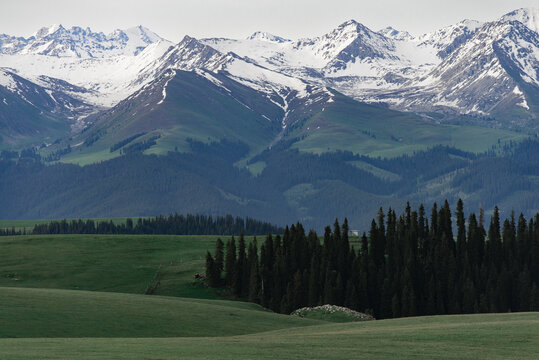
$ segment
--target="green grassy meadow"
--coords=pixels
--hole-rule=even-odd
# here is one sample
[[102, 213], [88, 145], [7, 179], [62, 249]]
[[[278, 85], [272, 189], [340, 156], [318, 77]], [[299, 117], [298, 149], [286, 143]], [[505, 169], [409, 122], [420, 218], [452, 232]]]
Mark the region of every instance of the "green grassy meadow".
[[383, 157], [392, 158], [422, 150], [426, 150], [437, 145], [447, 145], [467, 152], [478, 153], [487, 151], [494, 145], [511, 141], [517, 142], [526, 139], [525, 134], [510, 131], [467, 125], [461, 125], [437, 124], [408, 113], [404, 113], [356, 102], [341, 96], [337, 96], [338, 101], [327, 106], [324, 111], [318, 113], [309, 119], [294, 136], [300, 136], [301, 140], [295, 143], [293, 147], [305, 152], [320, 153], [342, 150], [373, 157]]
[[3, 359], [28, 359], [32, 358], [49, 359], [71, 358], [84, 359], [295, 359], [533, 359], [537, 357], [539, 338], [539, 314], [535, 313], [429, 317], [340, 324], [328, 324], [289, 328], [280, 330], [237, 336], [205, 337], [143, 338], [44, 338], [0, 339], [0, 354]]
[[195, 299], [115, 293], [63, 290], [12, 288], [2, 288], [0, 315], [2, 322], [0, 338], [37, 338], [50, 337], [71, 338], [94, 337], [104, 338], [127, 337], [157, 338], [162, 337], [213, 337], [226, 335], [239, 335], [279, 329], [287, 327], [297, 327], [320, 324], [313, 320], [277, 314], [265, 311], [255, 304], [229, 301], [214, 301]]
[[194, 273], [204, 273], [205, 251], [214, 249], [216, 236], [116, 235], [40, 235], [32, 236], [0, 237], [0, 286], [101, 291], [142, 294], [155, 279], [159, 278], [160, 284], [154, 294], [159, 295], [204, 298], [216, 298], [214, 291], [194, 282]]
[[[327, 321], [332, 319], [309, 319], [277, 314], [250, 303], [220, 299], [219, 295], [193, 279], [195, 273], [204, 271], [204, 252], [212, 250], [217, 236], [81, 235], [8, 236], [0, 238], [0, 359], [342, 359], [534, 359], [539, 352], [539, 313], [490, 314], [422, 317], [387, 320], [339, 323]], [[153, 295], [144, 295], [149, 285], [155, 286], [159, 282]]]

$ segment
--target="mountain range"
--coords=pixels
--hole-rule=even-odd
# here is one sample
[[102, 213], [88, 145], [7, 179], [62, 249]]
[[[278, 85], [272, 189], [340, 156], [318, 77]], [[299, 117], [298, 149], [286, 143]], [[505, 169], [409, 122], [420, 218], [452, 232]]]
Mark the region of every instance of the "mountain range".
[[[303, 117], [324, 109], [323, 102], [331, 102], [335, 91], [361, 102], [415, 114], [425, 119], [437, 122], [461, 121], [463, 115], [469, 123], [481, 123], [489, 126], [528, 131], [536, 129], [539, 80], [539, 61], [538, 8], [516, 10], [488, 23], [468, 20], [417, 37], [389, 27], [376, 32], [353, 20], [347, 21], [323, 36], [297, 40], [290, 40], [264, 32], [257, 32], [242, 40], [220, 38], [196, 39], [186, 36], [179, 44], [174, 44], [141, 26], [106, 34], [78, 27], [66, 28], [60, 25], [42, 28], [29, 38], [0, 35], [0, 86], [27, 104], [18, 104], [3, 97], [3, 113], [28, 114], [32, 111], [23, 108], [28, 105], [41, 115], [45, 124], [51, 119], [76, 132], [88, 127], [96, 118], [103, 119], [103, 115], [150, 91], [163, 94], [170, 74], [180, 71], [191, 72], [229, 93], [229, 89], [216, 79], [223, 76], [260, 94], [261, 101], [276, 105], [267, 110], [255, 110], [256, 115], [280, 122], [283, 128]], [[46, 98], [33, 102], [23, 94], [30, 87], [35, 87], [34, 93], [52, 93]], [[2, 133], [5, 143], [8, 137], [24, 137], [27, 133], [23, 127]], [[11, 121], [24, 122], [23, 115], [12, 115]]]
[[[306, 154], [320, 154], [344, 151], [359, 156], [394, 158], [443, 145], [471, 154], [508, 148], [539, 131], [539, 9], [527, 8], [516, 10], [486, 23], [468, 20], [419, 36], [389, 27], [375, 31], [354, 20], [347, 21], [322, 36], [293, 40], [260, 31], [243, 39], [213, 38], [197, 39], [187, 36], [176, 44], [141, 26], [106, 34], [79, 27], [66, 28], [61, 25], [44, 27], [28, 38], [0, 34], [0, 150], [32, 149], [49, 162], [92, 164], [137, 152], [145, 154], [191, 153], [200, 144], [232, 143], [242, 144], [241, 156], [230, 156], [231, 165], [256, 177], [272, 165], [268, 151], [299, 151]], [[402, 177], [401, 173], [353, 159], [345, 163], [386, 179]], [[301, 182], [275, 191], [290, 203], [302, 204], [296, 197]], [[236, 193], [218, 188], [225, 201], [238, 198]], [[144, 215], [144, 205], [136, 214]]]

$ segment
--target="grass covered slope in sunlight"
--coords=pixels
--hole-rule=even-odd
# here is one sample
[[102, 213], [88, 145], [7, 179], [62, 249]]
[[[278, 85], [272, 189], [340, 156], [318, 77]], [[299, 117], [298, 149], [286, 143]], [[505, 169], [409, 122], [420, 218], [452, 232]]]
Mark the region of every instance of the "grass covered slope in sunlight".
[[88, 337], [204, 337], [239, 335], [286, 328], [319, 324], [317, 321], [282, 315], [267, 311], [255, 304], [231, 301], [220, 301], [115, 293], [46, 289], [0, 288], [0, 337], [8, 338], [63, 337], [69, 338]]
[[101, 358], [114, 359], [146, 359], [150, 358], [171, 359], [345, 359], [531, 359], [537, 356], [537, 347], [539, 343], [539, 313], [515, 313], [511, 314], [497, 314], [425, 317], [311, 326], [274, 331], [241, 336], [219, 337], [128, 339], [70, 339], [66, 338], [50, 339], [0, 339], [0, 357], [7, 359], [28, 359], [32, 358], [49, 359], [66, 358], [89, 359]]
[[149, 286], [159, 280], [160, 283], [153, 294], [187, 297], [206, 298], [216, 298], [214, 291], [194, 282], [194, 275], [205, 271], [205, 254], [207, 250], [213, 251], [218, 236], [176, 236], [154, 235], [41, 235], [37, 236], [16, 236], [0, 237], [0, 286], [15, 287], [50, 288], [78, 290], [88, 290], [144, 294]]

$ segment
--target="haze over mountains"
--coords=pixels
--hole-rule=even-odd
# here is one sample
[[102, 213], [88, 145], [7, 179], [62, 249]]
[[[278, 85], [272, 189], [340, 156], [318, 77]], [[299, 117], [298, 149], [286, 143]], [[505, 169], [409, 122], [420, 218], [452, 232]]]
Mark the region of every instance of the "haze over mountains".
[[[133, 153], [158, 154], [195, 152], [201, 144], [225, 142], [226, 164], [246, 171], [252, 176], [265, 175], [284, 151], [302, 165], [302, 154], [318, 154], [348, 151], [355, 155], [337, 158], [344, 172], [361, 169], [363, 175], [354, 174], [356, 180], [371, 174], [389, 183], [404, 180], [406, 172], [392, 163], [374, 165], [352, 156], [386, 157], [391, 158], [444, 145], [475, 154], [494, 149], [510, 148], [528, 135], [537, 136], [539, 128], [539, 9], [519, 9], [486, 23], [468, 19], [419, 37], [391, 27], [375, 31], [354, 20], [347, 21], [325, 35], [293, 41], [261, 30], [243, 39], [210, 38], [198, 39], [186, 36], [177, 45], [141, 26], [105, 34], [78, 27], [64, 28], [61, 24], [43, 28], [28, 38], [0, 34], [0, 150], [34, 149], [49, 162], [91, 164]], [[353, 185], [356, 197], [375, 207], [386, 196], [434, 200], [448, 190], [438, 189], [433, 193], [414, 193], [425, 179], [421, 173], [414, 173], [418, 178], [413, 190], [388, 185], [383, 191], [358, 184], [321, 183], [307, 177], [264, 186], [281, 201], [257, 198], [258, 194], [211, 183], [207, 184], [219, 198], [216, 207], [194, 205], [188, 211], [212, 212], [232, 209], [238, 213], [258, 213], [262, 218], [285, 203], [291, 208], [283, 212], [322, 223], [315, 194], [320, 199], [334, 191], [344, 198], [343, 188]], [[149, 215], [175, 209], [172, 204], [162, 207], [146, 203], [135, 209], [107, 207], [88, 202], [87, 215]], [[17, 216], [59, 216], [81, 208], [76, 200], [67, 211], [51, 215], [58, 206], [52, 205], [33, 215], [21, 208]], [[525, 196], [534, 183], [530, 180], [516, 198], [504, 189], [499, 198], [511, 204]], [[455, 167], [437, 173], [443, 183], [457, 175]], [[464, 169], [476, 160], [468, 153], [458, 169]], [[456, 184], [451, 195], [472, 193]], [[310, 206], [304, 206], [305, 196], [312, 196]], [[230, 178], [239, 175], [229, 168]], [[255, 210], [255, 202], [266, 204]], [[533, 197], [528, 208], [535, 208]]]

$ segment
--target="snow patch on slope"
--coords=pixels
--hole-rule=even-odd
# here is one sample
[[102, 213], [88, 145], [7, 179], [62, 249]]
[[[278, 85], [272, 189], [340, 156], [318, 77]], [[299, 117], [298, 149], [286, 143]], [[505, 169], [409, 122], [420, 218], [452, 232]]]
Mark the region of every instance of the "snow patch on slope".
[[17, 89], [17, 84], [13, 78], [11, 74], [1, 69], [0, 70], [0, 86], [4, 86], [7, 89], [12, 92], [15, 92]]
[[522, 101], [519, 103], [517, 103], [517, 107], [518, 106], [525, 108], [526, 110], [530, 110], [523, 92], [520, 90], [518, 86], [515, 86], [513, 93], [520, 97]]
[[176, 72], [175, 71], [171, 71], [167, 76], [168, 78], [163, 86], [162, 90], [162, 94], [163, 98], [156, 104], [159, 105], [163, 103], [167, 96], [166, 90], [169, 82], [173, 79], [176, 74]]

